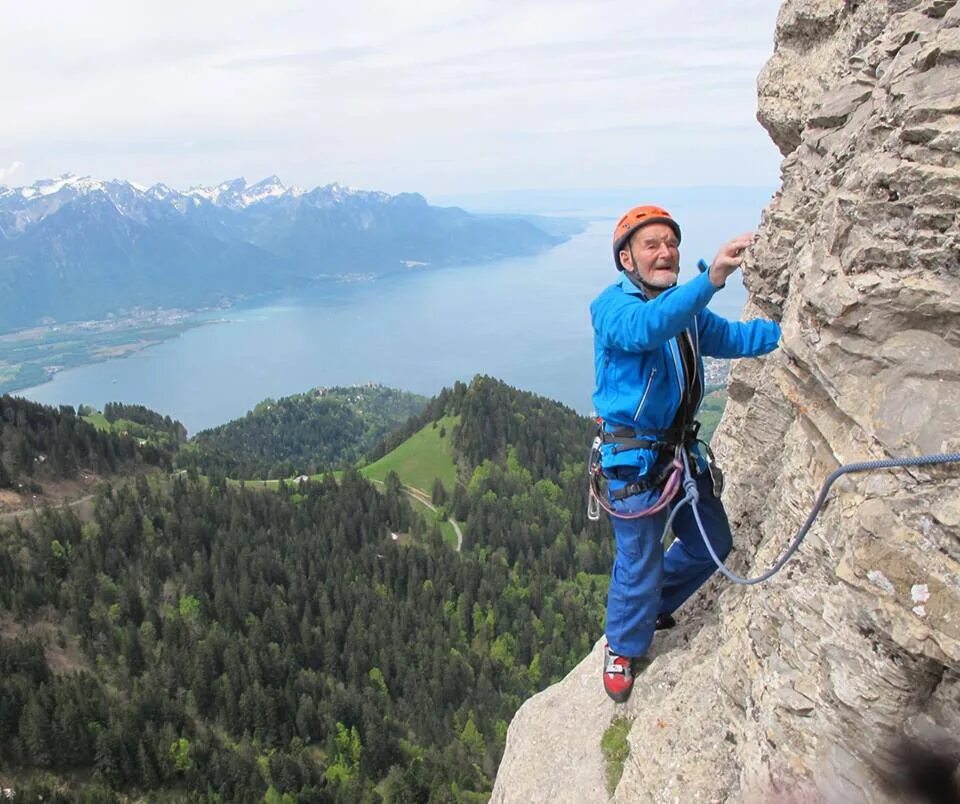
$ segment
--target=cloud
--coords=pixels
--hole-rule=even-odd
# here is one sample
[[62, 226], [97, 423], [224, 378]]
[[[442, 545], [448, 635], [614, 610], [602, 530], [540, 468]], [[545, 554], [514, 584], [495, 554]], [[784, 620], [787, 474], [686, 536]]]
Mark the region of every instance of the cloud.
[[286, 53], [234, 59], [221, 65], [223, 69], [258, 69], [289, 66], [293, 67], [312, 68], [350, 63], [376, 54], [378, 50], [367, 46], [344, 47], [332, 47], [300, 53]]
[[23, 166], [23, 163], [19, 161], [15, 161], [5, 168], [0, 168], [0, 182], [4, 181]]
[[[203, 3], [131, 4], [121, 0], [94, 0], [78, 5], [16, 4], [0, 30], [0, 72], [18, 77], [0, 85], [0, 108], [23, 110], [5, 117], [3, 149], [30, 164], [30, 179], [67, 171], [188, 185], [236, 175], [283, 175], [288, 182], [307, 185], [337, 180], [357, 186], [442, 192], [533, 186], [611, 186], [610, 170], [657, 171], [677, 182], [729, 181], [732, 166], [742, 166], [744, 175], [776, 178], [779, 155], [755, 120], [757, 74], [771, 51], [777, 5], [766, 0], [684, 0], [629, 9], [612, 0], [519, 0], [496, 4], [478, 0], [428, 0], [402, 5], [384, 0], [305, 4], [296, 0], [207, 0]], [[692, 143], [697, 152], [684, 159], [679, 149]]]

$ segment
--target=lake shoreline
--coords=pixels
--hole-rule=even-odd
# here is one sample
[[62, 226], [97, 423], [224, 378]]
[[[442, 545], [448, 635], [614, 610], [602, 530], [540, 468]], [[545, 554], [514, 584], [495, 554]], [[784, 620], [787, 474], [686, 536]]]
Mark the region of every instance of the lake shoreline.
[[408, 261], [400, 271], [319, 273], [300, 288], [284, 287], [253, 294], [224, 297], [219, 305], [194, 308], [160, 308], [120, 311], [105, 318], [47, 323], [0, 333], [0, 394], [14, 394], [18, 391], [32, 390], [50, 383], [61, 372], [128, 357], [181, 335], [190, 330], [210, 324], [229, 323], [230, 317], [208, 318], [219, 313], [244, 311], [271, 306], [280, 300], [307, 296], [325, 288], [362, 283], [371, 283], [417, 273], [448, 269], [461, 269], [496, 264], [505, 260], [537, 257], [552, 251], [572, 236], [536, 255], [521, 255], [507, 258], [449, 261], [440, 265]]
[[[441, 266], [386, 273], [372, 281], [324, 282], [241, 302], [231, 307], [183, 317], [164, 332], [129, 329], [97, 347], [133, 344], [123, 356], [106, 359], [110, 353], [91, 349], [75, 358], [87, 364], [57, 371], [19, 393], [43, 404], [87, 404], [98, 409], [111, 400], [142, 405], [180, 420], [192, 434], [242, 416], [263, 399], [289, 396], [317, 386], [352, 386], [373, 382], [427, 396], [479, 374], [493, 376], [510, 385], [558, 401], [585, 415], [592, 411], [593, 369], [593, 336], [589, 313], [589, 302], [619, 277], [609, 257], [611, 222], [601, 221], [546, 253], [474, 265]], [[735, 280], [710, 303], [713, 311], [725, 317], [738, 318], [747, 294]], [[706, 250], [693, 232], [687, 253], [697, 255]], [[692, 263], [681, 272], [681, 282], [697, 274]], [[222, 326], [198, 326], [216, 319]]]
[[211, 324], [224, 323], [227, 319], [200, 319], [215, 310], [207, 308], [195, 310], [159, 310], [142, 311], [116, 318], [42, 325], [0, 335], [0, 394], [14, 394], [18, 391], [36, 388], [51, 382], [59, 372], [117, 359], [123, 359], [182, 334], [191, 329]]

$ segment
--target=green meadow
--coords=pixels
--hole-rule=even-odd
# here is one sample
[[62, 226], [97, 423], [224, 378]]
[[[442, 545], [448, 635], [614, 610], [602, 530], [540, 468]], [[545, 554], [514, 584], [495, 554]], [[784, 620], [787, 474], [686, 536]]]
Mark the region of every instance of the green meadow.
[[[385, 456], [359, 470], [362, 475], [373, 482], [383, 483], [391, 471], [396, 473], [404, 486], [421, 493], [430, 501], [435, 480], [440, 478], [449, 498], [457, 481], [457, 472], [450, 443], [452, 429], [459, 423], [459, 416], [446, 416], [437, 422], [428, 424]], [[443, 539], [454, 547], [458, 543], [453, 526], [445, 519], [438, 523]], [[436, 513], [423, 501], [411, 496], [411, 504], [429, 519], [436, 519]], [[276, 480], [266, 481], [244, 481], [244, 486], [276, 489], [280, 482]], [[311, 479], [318, 480], [322, 475], [315, 475]], [[339, 480], [340, 472], [334, 472], [335, 477]]]
[[450, 495], [458, 479], [450, 441], [452, 429], [459, 423], [459, 416], [447, 416], [436, 422], [427, 425], [385, 456], [360, 470], [361, 474], [370, 479], [383, 481], [391, 470], [396, 472], [404, 485], [423, 491], [427, 496], [431, 495], [435, 479], [439, 478]]

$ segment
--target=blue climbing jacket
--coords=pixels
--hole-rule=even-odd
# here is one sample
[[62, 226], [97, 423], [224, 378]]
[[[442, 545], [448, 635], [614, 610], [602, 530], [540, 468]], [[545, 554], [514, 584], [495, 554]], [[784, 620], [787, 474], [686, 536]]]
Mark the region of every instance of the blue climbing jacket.
[[[681, 403], [684, 384], [682, 361], [675, 337], [687, 329], [693, 345], [701, 385], [703, 376], [703, 355], [724, 358], [735, 358], [761, 355], [776, 349], [780, 336], [780, 326], [773, 321], [758, 318], [748, 322], [731, 322], [709, 311], [707, 305], [717, 290], [705, 272], [649, 300], [624, 272], [619, 281], [604, 290], [590, 306], [594, 331], [596, 384], [592, 399], [596, 415], [602, 418], [608, 431], [623, 427], [633, 428], [637, 438], [655, 440], [659, 432], [669, 430]], [[614, 453], [614, 444], [603, 444], [602, 467], [625, 466], [637, 467], [642, 475], [649, 473], [658, 458], [654, 449], [627, 449]]]

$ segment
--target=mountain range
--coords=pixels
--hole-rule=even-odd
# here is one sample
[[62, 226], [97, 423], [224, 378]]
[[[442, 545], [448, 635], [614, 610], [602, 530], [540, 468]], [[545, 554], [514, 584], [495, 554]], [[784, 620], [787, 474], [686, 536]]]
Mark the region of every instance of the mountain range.
[[354, 190], [335, 183], [309, 190], [285, 186], [275, 175], [251, 185], [241, 178], [215, 185], [180, 191], [161, 184], [146, 187], [127, 181], [65, 175], [18, 188], [0, 187], [0, 332], [45, 322], [88, 319], [137, 308], [176, 307], [197, 308], [252, 294], [294, 287], [329, 277], [382, 273], [419, 267], [482, 262], [505, 257], [536, 253], [566, 239], [523, 218], [471, 214], [459, 208], [430, 206], [421, 194]]

